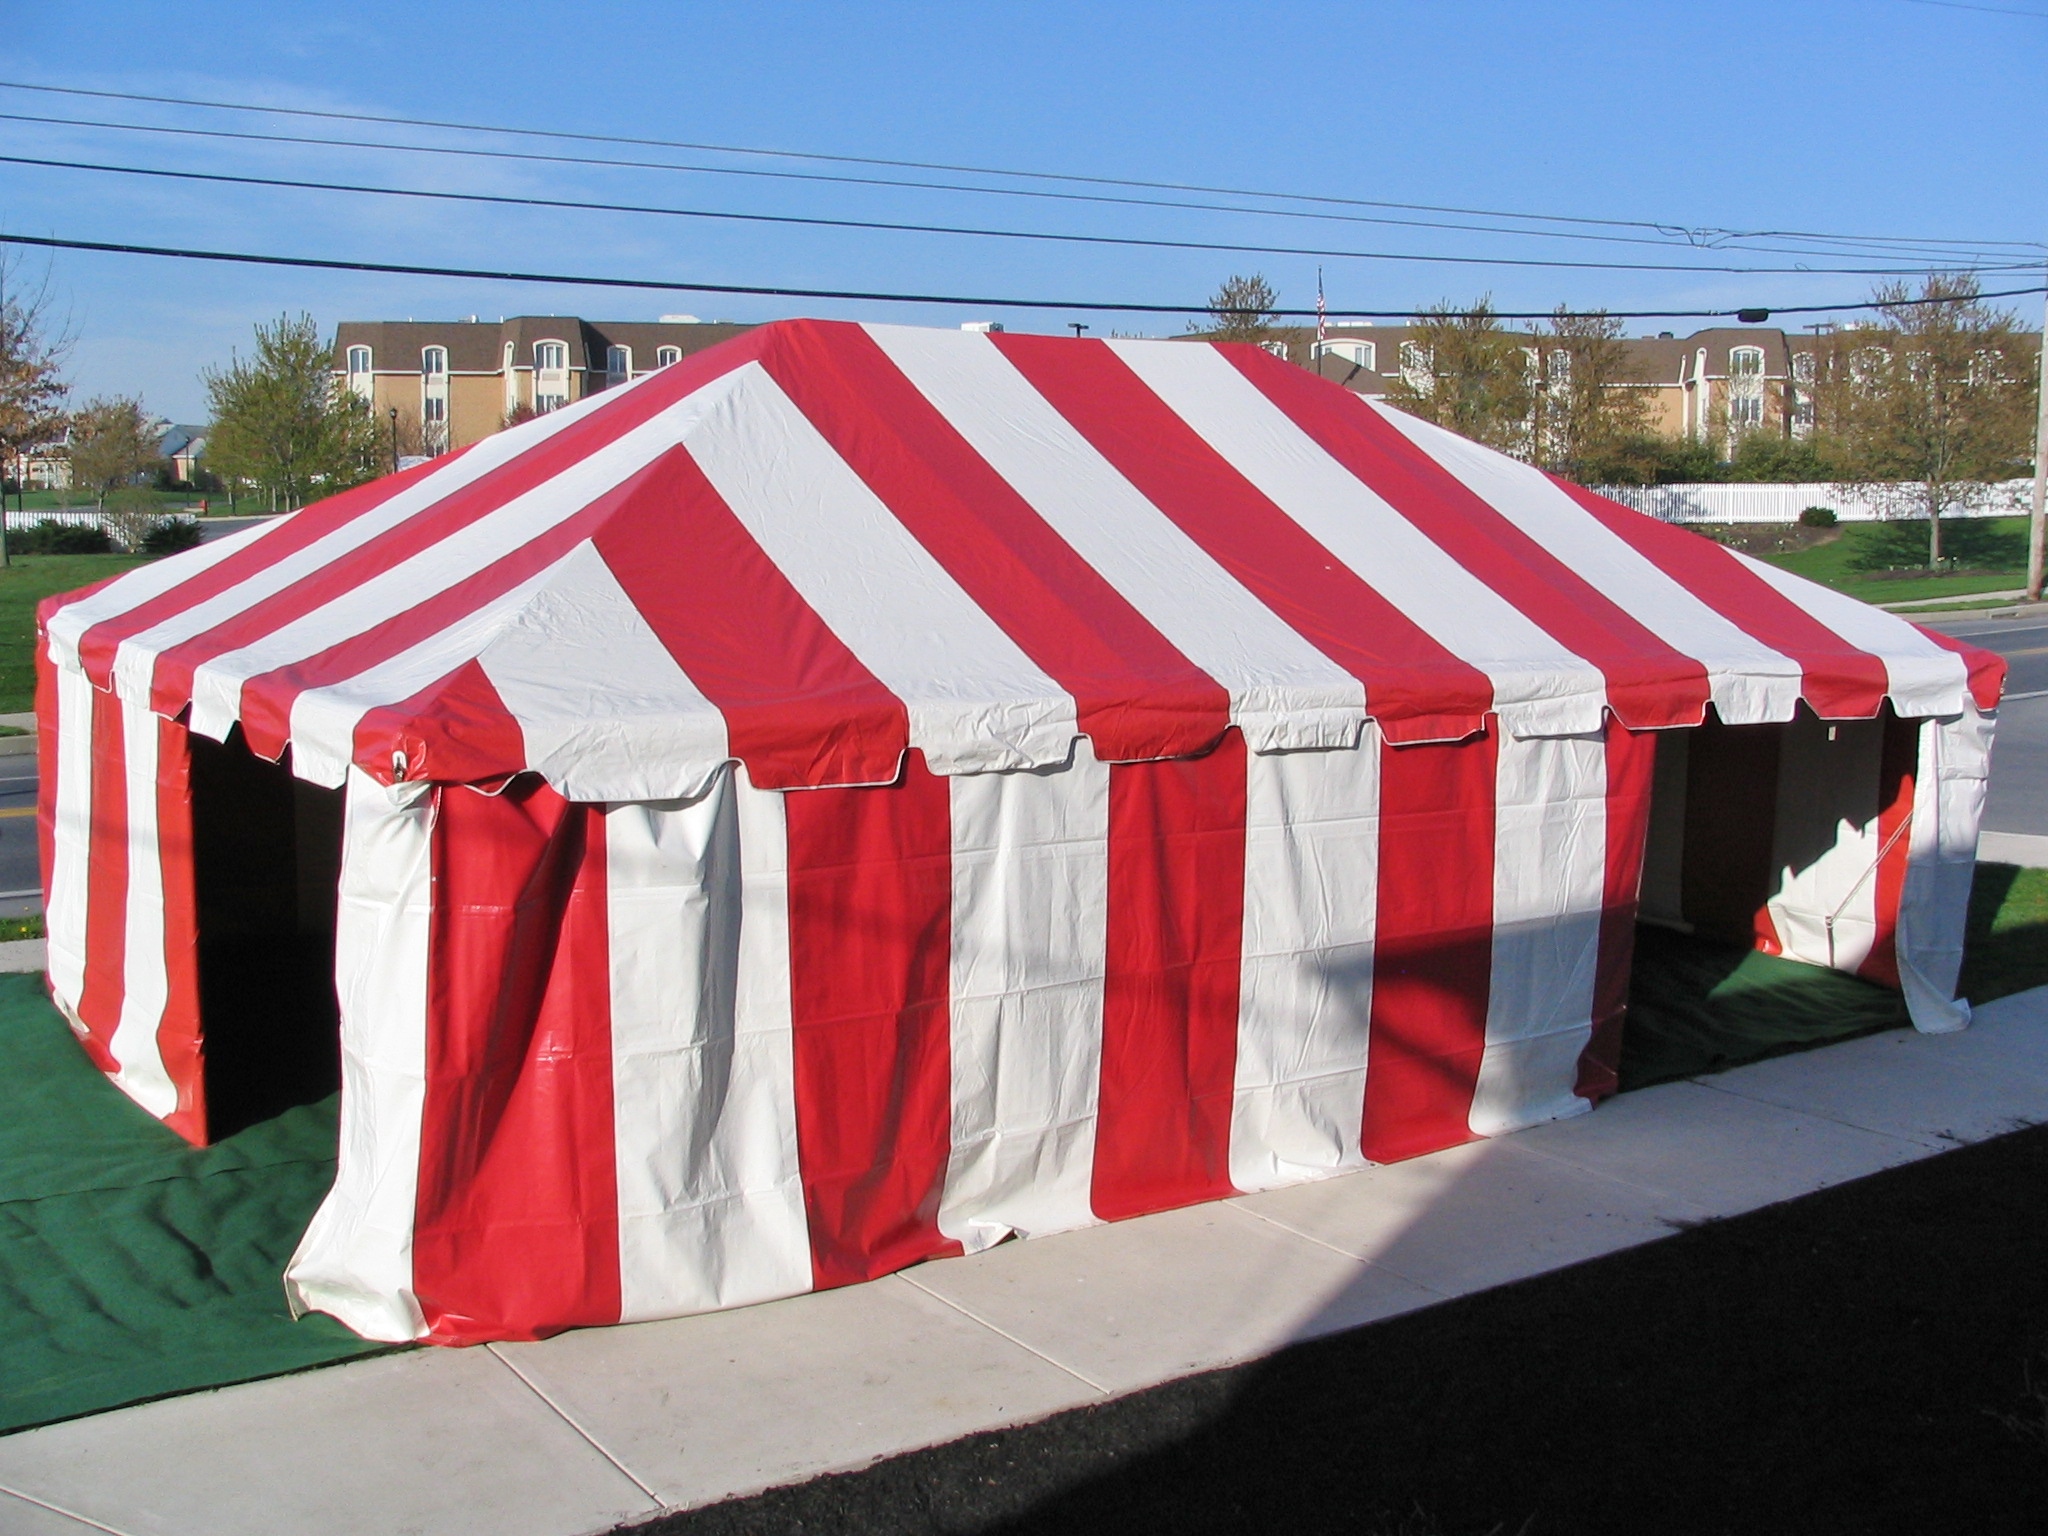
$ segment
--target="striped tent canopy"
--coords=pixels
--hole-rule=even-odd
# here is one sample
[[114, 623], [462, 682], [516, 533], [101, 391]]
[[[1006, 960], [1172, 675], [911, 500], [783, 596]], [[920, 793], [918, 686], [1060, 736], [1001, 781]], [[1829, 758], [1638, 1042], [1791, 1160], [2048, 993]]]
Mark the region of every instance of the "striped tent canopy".
[[1637, 913], [1901, 987], [1922, 1028], [1961, 1027], [1954, 990], [2000, 662], [1350, 393], [1251, 346], [992, 335], [804, 321], [775, 324], [441, 458], [45, 606], [39, 710], [51, 989], [93, 1058], [133, 1097], [195, 1141], [211, 1135], [207, 1014], [230, 980], [224, 944], [318, 932], [340, 1007], [343, 1137], [338, 1179], [287, 1275], [293, 1298], [377, 1338], [470, 1342], [759, 1301], [1026, 1236], [1325, 1175], [1583, 1111], [1614, 1088]]
[[[47, 622], [52, 657], [126, 699], [218, 740], [239, 722], [252, 749], [332, 786], [352, 762], [377, 780], [482, 781], [532, 769], [572, 800], [691, 795], [731, 758], [762, 788], [888, 783], [913, 745], [939, 775], [1063, 763], [1081, 734], [1105, 762], [1204, 752], [1233, 724], [1254, 751], [1352, 745], [1369, 715], [1393, 741], [1459, 740], [1492, 712], [1517, 737], [1681, 725], [1788, 721], [1802, 697], [1823, 718], [1956, 715], [1973, 687], [1969, 651], [1859, 603], [1642, 516], [1319, 380], [1251, 346], [1090, 341], [795, 321], [767, 326], [668, 369], [58, 606]], [[1995, 661], [1978, 653], [1974, 683], [1981, 708], [1995, 699]]]

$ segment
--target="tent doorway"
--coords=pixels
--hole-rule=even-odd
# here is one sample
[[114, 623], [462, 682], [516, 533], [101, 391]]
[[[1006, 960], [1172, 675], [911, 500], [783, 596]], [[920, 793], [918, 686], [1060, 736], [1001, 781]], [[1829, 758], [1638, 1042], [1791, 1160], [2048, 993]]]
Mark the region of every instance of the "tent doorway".
[[1885, 712], [1869, 720], [1822, 721], [1805, 706], [1787, 723], [1729, 726], [1710, 716], [1700, 727], [1659, 734], [1620, 1079], [1624, 1091], [1909, 1023], [1897, 980], [1891, 940], [1906, 851], [1903, 836], [1911, 802], [1918, 724]]
[[333, 978], [336, 911], [342, 837], [342, 793], [306, 783], [292, 775], [287, 760], [271, 764], [248, 750], [238, 728], [224, 744], [191, 737], [191, 773], [201, 1015], [205, 1030], [204, 1086], [210, 1138], [217, 1140], [288, 1108], [322, 1099], [339, 1085], [338, 1010]]

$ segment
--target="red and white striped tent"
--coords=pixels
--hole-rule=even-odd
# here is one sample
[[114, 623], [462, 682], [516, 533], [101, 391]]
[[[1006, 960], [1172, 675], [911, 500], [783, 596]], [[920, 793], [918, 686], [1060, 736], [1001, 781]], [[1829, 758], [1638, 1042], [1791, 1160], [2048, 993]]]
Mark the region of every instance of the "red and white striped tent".
[[293, 1298], [376, 1338], [466, 1342], [729, 1306], [848, 1282], [999, 1241], [1322, 1176], [1582, 1111], [1613, 1087], [1638, 895], [1648, 910], [1901, 986], [1922, 1029], [1962, 1027], [1954, 990], [2000, 663], [1890, 616], [1601, 499], [1241, 345], [1077, 340], [794, 321], [775, 325], [447, 456], [46, 606], [41, 719], [51, 988], [91, 1053], [136, 1100], [196, 1140], [207, 1134], [201, 958], [209, 852], [194, 832], [195, 784], [226, 751], [287, 762], [303, 797], [344, 788], [334, 940], [343, 1063], [340, 1173], [287, 1274]]

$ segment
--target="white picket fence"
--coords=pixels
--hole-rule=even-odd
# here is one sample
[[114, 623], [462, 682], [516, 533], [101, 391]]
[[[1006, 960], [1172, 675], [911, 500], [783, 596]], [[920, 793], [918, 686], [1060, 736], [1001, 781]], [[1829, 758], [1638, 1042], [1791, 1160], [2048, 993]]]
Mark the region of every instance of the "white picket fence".
[[[1663, 521], [1680, 524], [1793, 524], [1808, 507], [1826, 507], [1846, 522], [1875, 521], [1907, 514], [1908, 498], [1895, 486], [1851, 483], [1757, 484], [1703, 483], [1644, 487], [1620, 486], [1594, 487], [1599, 493]], [[1981, 517], [2023, 514], [2030, 508], [2032, 480], [2020, 479], [1987, 486], [1953, 515]]]
[[44, 509], [22, 510], [10, 507], [5, 511], [5, 526], [10, 531], [20, 530], [45, 522], [66, 526], [101, 527], [111, 526], [107, 515], [93, 509]]

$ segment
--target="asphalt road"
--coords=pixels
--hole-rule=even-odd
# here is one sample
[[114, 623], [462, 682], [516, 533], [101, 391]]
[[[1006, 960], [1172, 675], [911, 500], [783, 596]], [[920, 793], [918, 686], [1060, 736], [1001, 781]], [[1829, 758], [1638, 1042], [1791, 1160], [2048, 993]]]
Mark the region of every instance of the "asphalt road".
[[[26, 915], [41, 911], [40, 877], [33, 810], [36, 803], [36, 760], [33, 754], [0, 756], [0, 917]], [[10, 893], [27, 892], [25, 896]]]
[[2000, 711], [1984, 825], [1987, 830], [2048, 835], [2048, 615], [2037, 614], [2017, 619], [1922, 620], [1926, 626], [2004, 655], [2009, 663], [2005, 702]]
[[[2013, 620], [1927, 620], [1928, 626], [2006, 655], [2010, 664], [2006, 703], [2001, 712], [1985, 825], [1989, 830], [2048, 834], [2048, 615]], [[0, 758], [0, 917], [40, 911], [38, 859], [32, 810], [36, 794], [35, 759], [27, 755]], [[25, 898], [5, 893], [30, 892]]]

